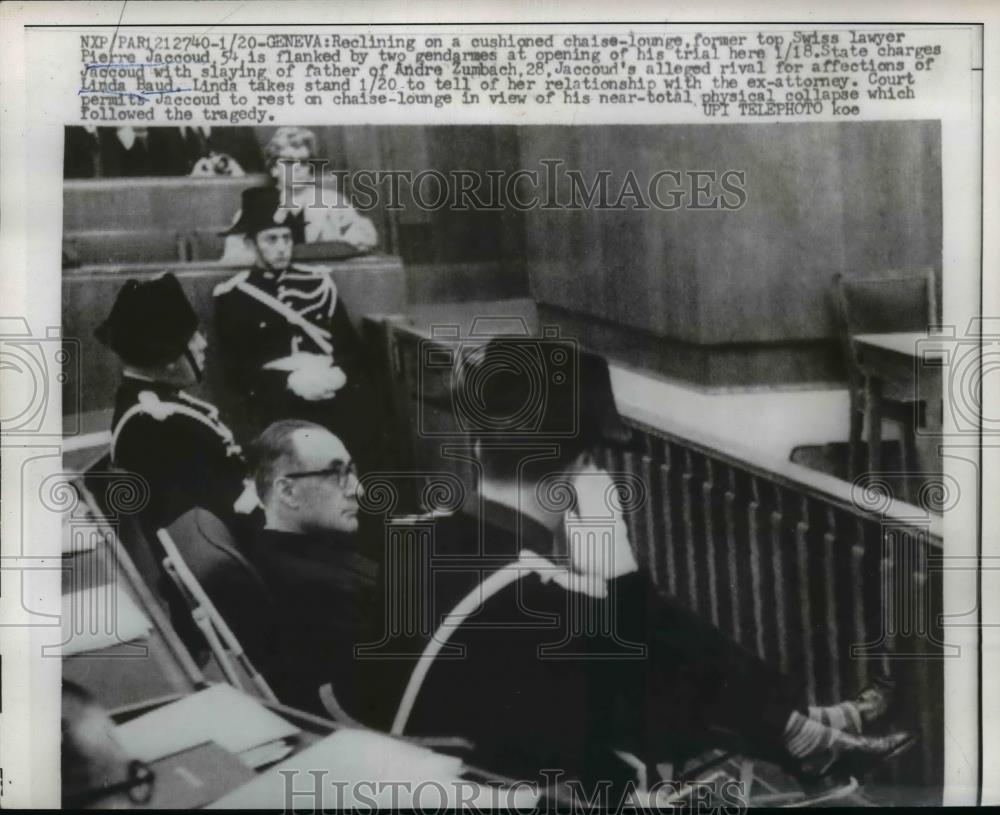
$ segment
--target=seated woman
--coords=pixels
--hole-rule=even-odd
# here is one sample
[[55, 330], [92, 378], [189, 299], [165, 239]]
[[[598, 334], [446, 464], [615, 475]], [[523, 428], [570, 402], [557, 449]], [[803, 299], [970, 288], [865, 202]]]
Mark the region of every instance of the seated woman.
[[[377, 244], [376, 230], [371, 220], [358, 213], [347, 201], [331, 176], [317, 175], [315, 134], [308, 129], [296, 127], [280, 127], [265, 148], [266, 169], [274, 185], [281, 193], [282, 207], [291, 214], [304, 213], [304, 243], [340, 243], [352, 254], [369, 251]], [[256, 259], [244, 244], [240, 236], [229, 234], [226, 239], [221, 262], [234, 265], [252, 265]], [[233, 221], [234, 225], [240, 221], [242, 213], [238, 211]]]

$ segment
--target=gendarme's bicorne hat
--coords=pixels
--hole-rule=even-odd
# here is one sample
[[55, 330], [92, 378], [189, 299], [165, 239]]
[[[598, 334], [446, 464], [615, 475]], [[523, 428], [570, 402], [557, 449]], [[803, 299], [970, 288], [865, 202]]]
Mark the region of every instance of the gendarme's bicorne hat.
[[633, 436], [618, 412], [606, 360], [568, 340], [495, 337], [460, 361], [452, 379], [452, 402], [457, 418], [464, 429], [479, 438], [496, 437], [517, 440], [574, 440], [582, 448], [609, 442], [623, 444]]
[[199, 321], [177, 278], [170, 272], [143, 282], [133, 279], [128, 280], [119, 292], [108, 317], [94, 332], [94, 336], [102, 343], [110, 348], [127, 364], [146, 366], [162, 365], [173, 361], [184, 353], [191, 338], [198, 329]]
[[280, 207], [280, 191], [271, 185], [246, 189], [241, 194], [241, 208], [232, 226], [221, 234], [240, 234], [252, 236], [263, 230], [286, 226], [291, 228], [293, 243], [305, 243], [305, 226], [304, 211]]

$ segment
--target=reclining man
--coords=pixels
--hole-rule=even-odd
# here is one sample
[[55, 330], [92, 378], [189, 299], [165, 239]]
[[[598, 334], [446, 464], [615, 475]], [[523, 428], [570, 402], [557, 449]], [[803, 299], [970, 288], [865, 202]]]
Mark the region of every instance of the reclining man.
[[[572, 534], [573, 521], [608, 513], [609, 475], [595, 467], [593, 452], [600, 443], [620, 443], [628, 433], [616, 411], [606, 362], [596, 357], [580, 355], [577, 380], [549, 386], [536, 410], [525, 409], [538, 395], [530, 364], [520, 365], [523, 340], [495, 339], [470, 358], [467, 374], [454, 376], [453, 385], [467, 389], [452, 404], [478, 406], [472, 433], [480, 467], [480, 489], [459, 512], [436, 521], [432, 562], [422, 582], [434, 629], [423, 636], [426, 647], [396, 708], [392, 703], [393, 732], [424, 736], [464, 736], [477, 745], [473, 763], [514, 777], [536, 779], [545, 767], [591, 783], [627, 779], [618, 751], [625, 751], [650, 764], [735, 739], [746, 752], [778, 762], [804, 781], [839, 779], [859, 773], [858, 766], [901, 752], [913, 739], [903, 732], [876, 738], [858, 732], [884, 705], [881, 697], [808, 710], [788, 679], [694, 616], [660, 597], [635, 564], [621, 517], [595, 540]], [[391, 671], [407, 674], [415, 663], [389, 659], [406, 648], [406, 638], [387, 630], [379, 648]], [[386, 556], [386, 588], [397, 585], [392, 557]], [[597, 513], [587, 498], [597, 492]]]

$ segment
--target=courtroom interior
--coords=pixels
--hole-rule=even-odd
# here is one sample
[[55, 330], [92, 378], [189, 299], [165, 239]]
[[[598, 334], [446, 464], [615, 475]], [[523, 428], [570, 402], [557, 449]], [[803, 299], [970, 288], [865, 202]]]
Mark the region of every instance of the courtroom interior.
[[[589, 786], [602, 779], [643, 790], [668, 780], [674, 806], [685, 800], [679, 783], [725, 778], [744, 784], [749, 805], [940, 803], [944, 769], [941, 573], [928, 566], [942, 550], [941, 367], [922, 364], [921, 350], [942, 323], [942, 137], [936, 120], [843, 123], [553, 126], [66, 127], [62, 224], [62, 336], [74, 360], [63, 383], [64, 469], [74, 474], [81, 503], [64, 518], [64, 607], [112, 609], [112, 631], [77, 623], [63, 650], [63, 800], [136, 806], [273, 805], [279, 770], [342, 761], [347, 732], [385, 739], [404, 764], [420, 749], [429, 773], [497, 784], [555, 765]], [[653, 666], [637, 680], [633, 660], [620, 673], [556, 660], [520, 666], [505, 685], [487, 661], [447, 662], [450, 647], [429, 635], [471, 597], [449, 556], [469, 565], [477, 527], [497, 531], [475, 554], [503, 570], [528, 558], [536, 571], [512, 578], [546, 610], [575, 578], [593, 582], [572, 596], [603, 604], [620, 595], [647, 598], [640, 629]], [[542, 403], [509, 438], [457, 396], [463, 364], [488, 369], [494, 353], [539, 364], [539, 380], [476, 392], [473, 403], [508, 421], [541, 386]], [[514, 521], [498, 509], [514, 486], [538, 497], [553, 474], [515, 467], [498, 448], [507, 439], [515, 449], [555, 444], [554, 463], [576, 493], [557, 513], [543, 501]], [[72, 733], [91, 714], [117, 735], [125, 778], [76, 773], [97, 748]], [[437, 602], [397, 590], [398, 570], [444, 575]], [[660, 680], [683, 688], [631, 708], [624, 689]], [[496, 627], [469, 625], [467, 607], [455, 641], [489, 650]], [[455, 206], [454, 187], [470, 180], [485, 181], [476, 206]], [[165, 780], [178, 765], [214, 779], [196, 789]], [[581, 534], [615, 563], [579, 555]], [[890, 582], [918, 618], [885, 601]], [[685, 691], [705, 718], [675, 711]], [[389, 195], [391, 176], [424, 182]], [[610, 200], [576, 198], [605, 181]], [[667, 667], [697, 661], [696, 681]], [[204, 717], [198, 733], [163, 735]], [[587, 702], [560, 718], [575, 690]], [[762, 709], [782, 711], [774, 731]]]

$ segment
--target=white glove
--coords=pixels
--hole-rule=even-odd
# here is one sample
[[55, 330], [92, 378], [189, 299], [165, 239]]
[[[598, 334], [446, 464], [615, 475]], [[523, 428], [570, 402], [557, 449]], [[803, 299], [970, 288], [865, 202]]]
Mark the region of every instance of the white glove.
[[330, 365], [326, 367], [312, 366], [302, 367], [290, 373], [287, 382], [288, 388], [299, 397], [308, 401], [319, 401], [333, 398], [339, 389], [343, 387], [347, 381], [346, 375], [340, 367]]
[[633, 555], [624, 518], [613, 501], [613, 483], [608, 472], [591, 463], [573, 477], [573, 484], [577, 498], [577, 509], [566, 516], [566, 533], [572, 565], [575, 571], [607, 580], [637, 571], [638, 566]]

